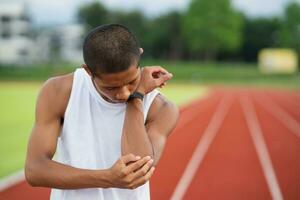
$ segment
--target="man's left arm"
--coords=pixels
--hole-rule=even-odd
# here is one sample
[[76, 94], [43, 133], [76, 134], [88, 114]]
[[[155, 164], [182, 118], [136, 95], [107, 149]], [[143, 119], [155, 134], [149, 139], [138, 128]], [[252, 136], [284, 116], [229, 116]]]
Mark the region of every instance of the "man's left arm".
[[179, 117], [179, 112], [178, 107], [163, 96], [158, 94], [155, 99], [151, 106], [149, 111], [148, 116], [146, 123], [146, 129], [153, 148], [153, 155], [154, 161], [153, 165], [157, 164], [161, 156], [166, 143], [167, 139], [169, 135], [175, 127], [178, 121]]
[[[163, 150], [167, 137], [175, 126], [179, 115], [177, 107], [166, 99], [159, 95], [153, 101], [148, 113], [146, 124], [144, 124], [143, 103], [141, 99], [135, 98], [128, 101], [127, 104], [125, 117], [121, 141], [121, 146], [122, 154], [125, 155], [129, 153], [143, 157], [146, 156], [150, 156], [153, 160], [151, 159], [149, 164], [156, 164]], [[142, 94], [147, 94], [158, 87], [163, 87], [167, 81], [171, 79], [173, 75], [163, 68], [159, 66], [153, 66], [149, 67], [146, 67], [141, 70], [141, 74], [139, 84], [136, 91], [140, 92]]]
[[176, 125], [179, 115], [178, 107], [161, 95], [159, 93], [155, 98], [149, 110], [147, 119], [144, 125], [144, 120], [142, 102], [140, 99], [134, 99], [128, 102], [126, 112], [123, 130], [122, 141], [122, 154], [125, 155], [129, 153], [132, 153], [143, 157], [148, 155], [152, 157], [154, 161], [152, 165], [156, 165], [161, 156], [163, 150], [168, 136]]

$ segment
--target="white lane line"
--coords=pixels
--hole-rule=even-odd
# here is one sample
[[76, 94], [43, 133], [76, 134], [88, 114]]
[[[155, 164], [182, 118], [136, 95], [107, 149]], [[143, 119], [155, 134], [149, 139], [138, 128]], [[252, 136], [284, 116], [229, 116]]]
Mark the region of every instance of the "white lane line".
[[1, 192], [21, 182], [25, 180], [24, 170], [22, 170], [6, 177], [5, 178], [0, 180], [0, 192]]
[[[194, 108], [192, 106], [191, 108], [187, 108], [187, 110], [182, 113], [181, 112], [181, 116], [186, 116], [182, 118], [179, 124], [176, 128], [176, 130], [177, 132], [183, 128], [188, 124], [190, 123], [202, 113], [200, 112], [195, 112]], [[204, 101], [208, 101], [210, 99], [212, 101], [217, 101], [214, 99], [216, 94], [217, 95], [219, 94], [213, 93], [209, 95], [208, 95], [200, 100], [201, 102], [205, 102], [206, 104], [206, 106], [205, 107], [201, 107], [201, 111], [205, 111], [207, 108], [207, 102]]]
[[298, 122], [292, 117], [283, 109], [280, 106], [276, 105], [270, 98], [267, 102], [266, 98], [268, 98], [265, 95], [261, 94], [262, 96], [262, 98], [258, 98], [256, 95], [255, 99], [261, 106], [271, 114], [280, 121], [293, 133], [300, 138], [300, 123]]
[[279, 94], [275, 94], [270, 92], [267, 92], [266, 95], [267, 96], [271, 99], [275, 97], [275, 99], [276, 97], [278, 101], [276, 102], [280, 101], [279, 102], [281, 101], [282, 103], [282, 101], [287, 103], [295, 107], [298, 107], [300, 104], [294, 101], [292, 100], [294, 99], [289, 98], [285, 98], [285, 97]]
[[209, 147], [219, 130], [226, 116], [233, 101], [233, 97], [230, 95], [226, 95], [228, 96], [223, 97], [218, 106], [209, 124], [199, 142], [187, 166], [172, 195], [171, 200], [181, 200], [186, 192], [202, 161]]
[[263, 137], [261, 128], [260, 127], [257, 116], [256, 115], [253, 104], [248, 97], [248, 98], [244, 96], [241, 99], [241, 103], [249, 130], [259, 159], [262, 167], [263, 171], [265, 177], [273, 200], [282, 200], [283, 198], [278, 182], [276, 176], [275, 171], [272, 165], [271, 159], [269, 155], [268, 150]]

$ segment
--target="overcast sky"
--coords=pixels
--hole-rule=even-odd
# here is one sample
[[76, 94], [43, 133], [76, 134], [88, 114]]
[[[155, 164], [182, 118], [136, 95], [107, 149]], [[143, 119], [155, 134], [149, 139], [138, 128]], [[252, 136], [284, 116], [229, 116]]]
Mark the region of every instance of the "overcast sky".
[[[43, 0], [22, 0], [28, 2], [28, 6], [30, 10], [32, 18], [34, 23], [38, 25], [59, 24], [74, 22], [75, 18], [75, 14], [79, 6], [96, 0], [51, 0], [47, 1]], [[107, 8], [114, 9], [128, 10], [137, 9], [141, 10], [149, 16], [156, 16], [160, 14], [165, 13], [171, 10], [182, 10], [186, 9], [190, 1], [191, 0], [100, 0]], [[290, 1], [296, 1], [300, 3], [300, 0], [233, 0], [233, 4], [236, 8], [245, 12], [249, 16], [257, 17], [260, 16], [270, 16], [274, 15], [281, 14], [285, 4]]]

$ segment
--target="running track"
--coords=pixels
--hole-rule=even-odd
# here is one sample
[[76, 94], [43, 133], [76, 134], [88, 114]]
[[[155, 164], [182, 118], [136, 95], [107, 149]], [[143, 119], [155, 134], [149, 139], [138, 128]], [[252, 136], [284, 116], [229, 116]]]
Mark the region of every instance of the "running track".
[[[169, 138], [162, 158], [151, 181], [151, 195], [153, 200], [178, 200], [182, 199], [191, 200], [203, 199], [207, 200], [214, 199], [233, 200], [248, 199], [265, 200], [272, 199], [279, 200], [283, 199], [296, 200], [300, 199], [300, 91], [295, 92], [280, 90], [228, 89], [216, 88], [206, 97], [181, 108], [181, 116], [177, 127]], [[20, 199], [37, 200], [49, 199], [50, 189], [40, 188], [31, 188], [24, 181], [0, 192], [0, 200], [11, 200]]]

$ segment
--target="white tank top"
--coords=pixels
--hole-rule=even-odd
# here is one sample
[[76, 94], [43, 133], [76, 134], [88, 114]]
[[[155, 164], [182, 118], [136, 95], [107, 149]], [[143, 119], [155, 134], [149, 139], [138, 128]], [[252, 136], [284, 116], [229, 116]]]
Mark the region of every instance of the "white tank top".
[[[61, 163], [78, 168], [87, 169], [106, 169], [111, 167], [121, 156], [121, 137], [126, 108], [126, 103], [111, 103], [104, 100], [94, 87], [90, 77], [84, 69], [80, 68], [75, 71], [73, 81], [72, 89], [68, 104], [65, 113], [64, 123], [62, 129], [57, 145], [56, 160]], [[150, 199], [149, 182], [133, 190], [126, 189], [110, 188], [106, 189], [98, 188], [71, 190], [52, 189], [51, 194], [51, 200], [146, 200]], [[146, 95], [143, 102], [144, 122], [151, 104], [156, 96], [159, 92], [155, 90]]]

